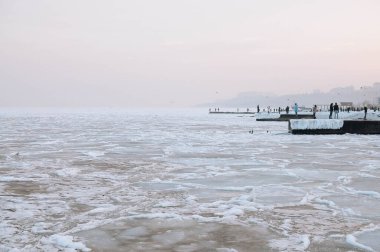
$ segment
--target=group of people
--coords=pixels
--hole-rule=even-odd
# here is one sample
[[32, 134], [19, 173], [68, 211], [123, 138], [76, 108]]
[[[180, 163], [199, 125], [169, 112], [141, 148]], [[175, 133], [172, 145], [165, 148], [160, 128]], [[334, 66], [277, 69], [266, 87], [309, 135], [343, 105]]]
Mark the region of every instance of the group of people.
[[[332, 119], [333, 112], [334, 114], [334, 119], [338, 119], [339, 117], [339, 111], [343, 111], [339, 108], [339, 106], [336, 102], [335, 104], [331, 103], [330, 106], [329, 113], [330, 111], [329, 118], [330, 119]], [[367, 113], [368, 109], [366, 105], [364, 107], [364, 118], [362, 119], [366, 120], [367, 118]], [[347, 112], [350, 112], [350, 108], [351, 107], [347, 108]]]
[[[339, 112], [341, 111], [345, 111], [350, 112], [350, 110], [355, 111], [365, 110], [364, 111], [364, 120], [368, 119], [367, 118], [367, 113], [368, 109], [367, 106], [361, 107], [363, 108], [345, 107], [339, 107], [338, 103], [337, 102], [333, 103], [330, 104], [329, 109], [330, 114], [329, 115], [329, 119], [333, 119], [333, 115], [335, 120], [339, 118]], [[280, 107], [278, 109], [273, 109], [269, 106], [267, 107], [267, 111], [268, 113], [272, 112], [276, 112], [280, 113], [285, 110], [286, 114], [289, 114], [290, 109], [289, 105], [288, 107], [287, 105], [285, 109]], [[293, 110], [296, 116], [298, 116], [299, 107], [297, 103], [294, 103]], [[317, 105], [314, 105], [311, 110], [312, 113], [313, 111], [313, 116], [315, 120], [316, 118], [316, 113], [318, 110]], [[257, 112], [260, 113], [261, 109], [259, 105], [257, 105]], [[220, 112], [219, 108], [215, 108], [214, 111], [216, 112]], [[249, 108], [247, 108], [247, 112], [250, 112]], [[263, 109], [263, 112], [266, 112], [266, 109]], [[211, 112], [211, 108], [210, 107], [209, 112]], [[237, 112], [239, 112], [239, 108], [238, 107]]]
[[[267, 112], [269, 113], [273, 111], [274, 112], [278, 112], [279, 114], [283, 111], [285, 111], [287, 115], [288, 113], [289, 115], [289, 110], [290, 110], [289, 106], [285, 106], [287, 107], [284, 109], [280, 107], [277, 109], [271, 109], [271, 108], [269, 105], [267, 108]], [[294, 109], [295, 108], [296, 115], [298, 112], [298, 106], [296, 102]], [[261, 106], [257, 105], [257, 113], [260, 113], [260, 107]], [[265, 109], [262, 111], [265, 112]]]
[[332, 119], [332, 116], [334, 112], [334, 119], [338, 119], [339, 117], [339, 106], [336, 101], [335, 104], [331, 103], [330, 106], [329, 113], [330, 111], [329, 118], [330, 119]]
[[[332, 119], [334, 114], [334, 119], [338, 119], [339, 117], [339, 112], [342, 111], [337, 102], [334, 103], [336, 104], [332, 103], [330, 104], [329, 113], [330, 111], [329, 118], [330, 119]], [[316, 119], [316, 113], [318, 110], [317, 105], [314, 105], [312, 109], [314, 119]], [[296, 102], [293, 107], [295, 115], [297, 116], [298, 114], [298, 105]], [[368, 109], [367, 106], [364, 106], [364, 120], [366, 120], [367, 114]], [[288, 105], [285, 109], [286, 114], [289, 114], [289, 107]], [[279, 108], [278, 112], [280, 113], [284, 109]], [[257, 109], [257, 111], [260, 112], [260, 109], [258, 104]], [[270, 107], [268, 107], [268, 114], [270, 111]], [[347, 108], [347, 111], [350, 112], [350, 108]]]

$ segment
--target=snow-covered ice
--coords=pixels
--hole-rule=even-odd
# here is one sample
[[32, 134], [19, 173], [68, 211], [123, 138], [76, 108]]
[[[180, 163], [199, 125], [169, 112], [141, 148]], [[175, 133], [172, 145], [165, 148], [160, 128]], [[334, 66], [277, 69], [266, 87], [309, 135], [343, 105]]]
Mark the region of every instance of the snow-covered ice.
[[309, 120], [305, 120], [299, 119], [301, 120], [290, 120], [291, 129], [305, 130], [306, 129], [339, 129], [343, 127], [344, 121], [341, 119], [325, 119]]
[[206, 110], [104, 110], [43, 111], [1, 110], [0, 115], [2, 126], [0, 130], [0, 251], [241, 251], [380, 251], [378, 236], [380, 232], [380, 135], [290, 135], [287, 130], [287, 122], [257, 122], [249, 115], [208, 115]]

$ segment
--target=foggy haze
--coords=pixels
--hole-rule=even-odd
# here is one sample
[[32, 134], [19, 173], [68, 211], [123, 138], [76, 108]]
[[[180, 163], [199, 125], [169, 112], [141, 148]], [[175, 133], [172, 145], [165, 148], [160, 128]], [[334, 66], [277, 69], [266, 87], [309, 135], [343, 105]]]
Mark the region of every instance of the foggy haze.
[[225, 108], [254, 108], [255, 110], [258, 104], [262, 108], [269, 106], [273, 108], [291, 106], [297, 103], [301, 106], [309, 107], [310, 108], [314, 105], [328, 105], [331, 103], [352, 102], [353, 106], [360, 107], [364, 105], [372, 106], [379, 106], [380, 102], [380, 83], [375, 83], [370, 86], [362, 86], [356, 90], [353, 86], [335, 88], [327, 92], [323, 92], [316, 90], [313, 92], [299, 94], [277, 95], [268, 93], [248, 92], [242, 93], [231, 99], [214, 101], [209, 103], [198, 105], [201, 107], [209, 107], [213, 109], [218, 107]]
[[327, 91], [336, 87], [370, 85], [380, 80], [380, 0], [357, 0], [314, 1], [292, 0], [232, 1], [222, 0], [192, 1], [172, 0], [88, 1], [49, 1], [45, 0], [27, 1], [0, 0], [0, 106], [125, 106], [129, 107], [172, 106], [190, 106], [234, 97], [243, 92], [270, 92], [278, 95], [309, 92], [316, 89]]

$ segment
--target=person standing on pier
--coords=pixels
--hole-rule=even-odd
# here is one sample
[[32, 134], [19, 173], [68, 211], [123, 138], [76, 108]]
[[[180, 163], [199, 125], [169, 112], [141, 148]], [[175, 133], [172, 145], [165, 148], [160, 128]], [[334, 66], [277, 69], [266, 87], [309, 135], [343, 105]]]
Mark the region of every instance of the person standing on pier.
[[334, 107], [333, 105], [334, 113], [334, 119], [338, 119], [339, 109], [339, 107], [337, 103], [335, 103]]
[[317, 105], [314, 105], [313, 110], [313, 118], [316, 119]]
[[294, 106], [295, 115], [298, 116], [298, 105], [296, 102]]
[[367, 112], [368, 109], [366, 105], [364, 107], [364, 111], [365, 115], [364, 116], [364, 120], [366, 120]]
[[286, 110], [286, 114], [289, 114], [289, 106], [287, 106], [285, 110]]
[[260, 111], [260, 108], [258, 104], [257, 106], [257, 113], [261, 112]]
[[332, 119], [332, 113], [333, 115], [334, 106], [332, 102], [330, 105], [330, 109], [329, 112], [330, 110], [329, 119]]

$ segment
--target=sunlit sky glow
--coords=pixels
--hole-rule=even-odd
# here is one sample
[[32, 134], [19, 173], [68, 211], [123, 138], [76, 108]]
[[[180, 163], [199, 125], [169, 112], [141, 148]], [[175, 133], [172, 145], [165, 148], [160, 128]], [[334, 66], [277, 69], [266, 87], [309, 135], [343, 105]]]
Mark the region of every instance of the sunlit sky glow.
[[0, 0], [0, 106], [188, 106], [236, 96], [240, 92], [254, 91], [280, 94], [310, 92], [317, 89], [325, 91], [335, 87], [352, 85], [358, 87], [380, 81], [380, 0], [236, 0], [133, 0], [119, 1], [75, 0], [56, 1], [40, 0], [28, 1]]

